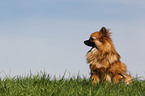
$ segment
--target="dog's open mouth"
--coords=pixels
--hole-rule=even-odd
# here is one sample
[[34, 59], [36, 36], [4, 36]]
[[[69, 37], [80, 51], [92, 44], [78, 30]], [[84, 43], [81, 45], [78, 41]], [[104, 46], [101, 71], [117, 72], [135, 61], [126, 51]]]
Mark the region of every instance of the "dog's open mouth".
[[92, 47], [88, 52], [92, 51], [94, 49], [98, 49], [98, 48], [95, 43], [90, 41], [91, 40], [87, 40], [83, 42], [85, 43], [84, 44], [90, 47]]

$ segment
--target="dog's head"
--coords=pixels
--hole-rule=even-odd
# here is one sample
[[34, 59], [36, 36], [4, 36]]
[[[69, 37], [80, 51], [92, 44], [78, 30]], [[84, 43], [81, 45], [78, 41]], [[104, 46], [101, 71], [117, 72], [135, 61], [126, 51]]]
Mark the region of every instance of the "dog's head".
[[112, 40], [111, 40], [109, 31], [104, 27], [102, 27], [100, 31], [95, 32], [91, 34], [89, 40], [84, 41], [85, 46], [86, 45], [94, 48], [95, 47], [98, 49], [100, 46], [108, 42], [108, 43], [112, 43]]

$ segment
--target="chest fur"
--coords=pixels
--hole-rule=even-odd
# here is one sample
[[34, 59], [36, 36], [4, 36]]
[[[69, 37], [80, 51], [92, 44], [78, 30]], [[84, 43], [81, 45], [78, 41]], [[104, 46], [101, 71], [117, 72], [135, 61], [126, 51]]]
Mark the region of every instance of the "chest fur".
[[98, 50], [95, 48], [92, 49], [88, 52], [86, 56], [87, 58], [87, 63], [89, 63], [91, 65], [95, 66], [97, 68], [108, 68], [111, 64], [119, 59], [119, 56], [118, 58], [117, 53], [114, 53], [110, 51], [111, 52], [105, 52]]

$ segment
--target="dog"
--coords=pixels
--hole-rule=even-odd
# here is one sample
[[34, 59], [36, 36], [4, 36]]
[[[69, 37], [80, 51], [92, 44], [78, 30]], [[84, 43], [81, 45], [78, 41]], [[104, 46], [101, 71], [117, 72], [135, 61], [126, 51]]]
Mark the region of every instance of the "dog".
[[92, 82], [96, 84], [100, 82], [106, 81], [109, 82], [113, 82], [117, 83], [122, 82], [126, 82], [126, 84], [128, 84], [132, 83], [132, 77], [128, 74], [127, 73], [126, 65], [120, 61], [120, 56], [115, 49], [114, 45], [110, 36], [112, 34], [104, 27], [103, 26], [100, 30], [100, 31], [95, 32], [91, 34], [89, 40], [84, 41], [84, 44], [91, 47], [91, 48], [88, 52], [86, 56], [87, 58], [87, 63], [91, 64], [90, 65], [91, 77]]

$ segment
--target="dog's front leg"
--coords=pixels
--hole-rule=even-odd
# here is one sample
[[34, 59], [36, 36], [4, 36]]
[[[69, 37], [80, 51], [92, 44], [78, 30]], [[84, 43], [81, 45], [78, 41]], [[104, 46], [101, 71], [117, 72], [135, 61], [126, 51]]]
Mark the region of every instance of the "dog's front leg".
[[99, 83], [100, 79], [99, 80], [99, 76], [95, 70], [91, 70], [91, 79], [93, 83], [94, 84], [95, 84]]
[[99, 83], [99, 76], [95, 74], [91, 76], [91, 81], [92, 79], [93, 84], [95, 84]]
[[100, 82], [99, 73], [98, 73], [95, 65], [92, 65], [90, 64], [91, 77], [92, 82], [95, 84], [99, 83]]

